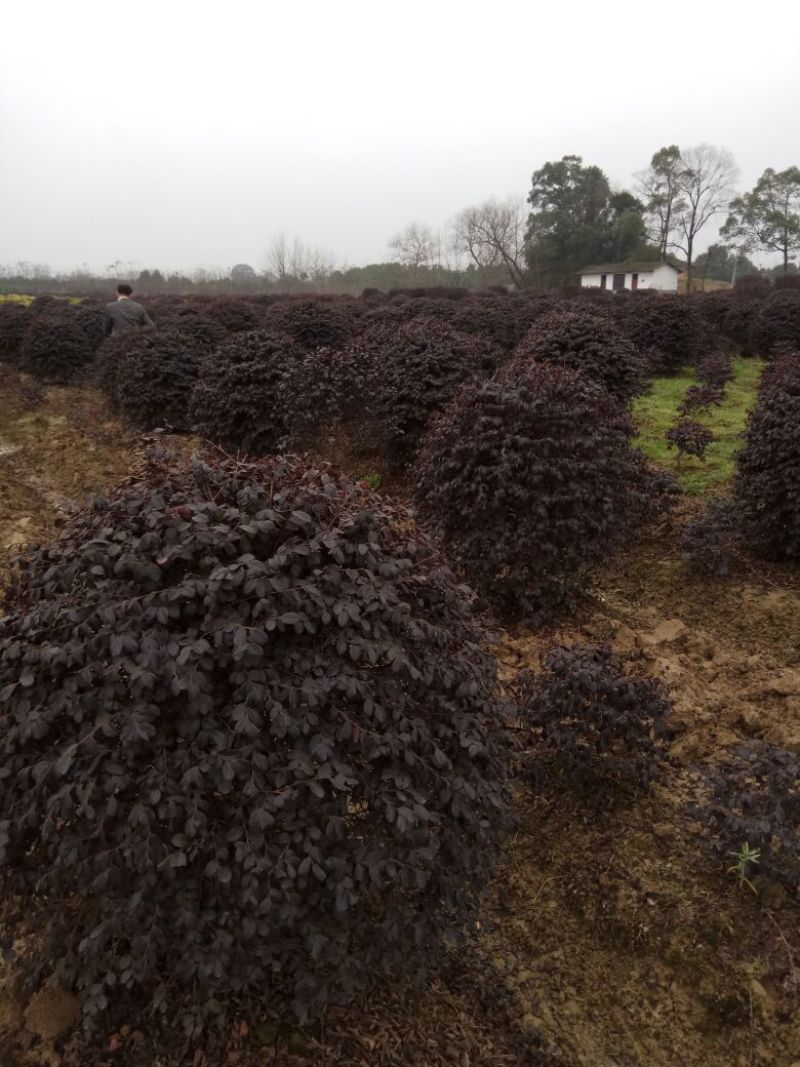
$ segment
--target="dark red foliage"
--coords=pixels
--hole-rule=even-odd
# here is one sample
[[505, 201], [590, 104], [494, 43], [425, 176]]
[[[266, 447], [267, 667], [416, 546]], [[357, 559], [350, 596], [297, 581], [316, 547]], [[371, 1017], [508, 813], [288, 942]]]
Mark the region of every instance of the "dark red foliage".
[[723, 387], [734, 378], [734, 374], [730, 358], [718, 353], [707, 356], [698, 363], [696, 372], [698, 379], [702, 382], [712, 386]]
[[322, 346], [339, 347], [347, 341], [352, 331], [352, 319], [344, 304], [328, 302], [313, 298], [283, 300], [273, 305], [268, 309], [264, 320], [266, 328], [272, 332], [288, 336], [299, 347], [309, 351]]
[[110, 346], [107, 358], [114, 365], [108, 376], [113, 380], [113, 398], [121, 411], [134, 425], [144, 430], [164, 428], [179, 432], [189, 430], [188, 410], [190, 395], [198, 374], [200, 362], [196, 347], [190, 345], [179, 331], [159, 331], [152, 332], [140, 331], [133, 339]]
[[367, 445], [377, 456], [382, 452], [383, 434], [378, 423], [379, 400], [384, 370], [362, 339], [338, 348], [319, 348], [292, 361], [281, 380], [277, 404], [287, 429], [288, 443], [292, 448], [324, 448], [327, 439], [333, 436], [339, 442], [345, 443], [354, 455], [359, 455]]
[[[544, 658], [544, 671], [535, 675], [526, 671], [517, 679], [523, 722], [547, 748], [546, 762], [579, 787], [631, 785], [646, 789], [658, 774], [659, 763], [665, 756], [668, 736], [667, 721], [671, 711], [669, 695], [663, 683], [654, 677], [627, 675], [620, 660], [609, 648], [576, 644], [551, 650]], [[542, 769], [534, 764], [534, 773]]]
[[730, 573], [736, 557], [740, 555], [742, 546], [740, 528], [741, 522], [736, 505], [730, 499], [710, 502], [704, 510], [686, 524], [682, 532], [680, 545], [683, 558], [695, 572], [709, 576], [723, 578]]
[[86, 300], [79, 304], [71, 307], [71, 311], [77, 324], [86, 337], [90, 351], [94, 354], [104, 339], [104, 306], [97, 302]]
[[701, 459], [704, 455], [706, 449], [714, 438], [713, 432], [703, 425], [684, 419], [668, 430], [665, 436], [670, 448], [676, 447], [681, 455], [691, 455]]
[[203, 363], [191, 400], [189, 416], [190, 423], [198, 434], [232, 452], [259, 456], [274, 452], [287, 433], [286, 414], [280, 396], [283, 378], [299, 354], [289, 338], [264, 330], [236, 334]]
[[641, 297], [633, 297], [616, 301], [612, 304], [617, 322], [640, 352], [652, 354], [651, 371], [656, 374], [675, 374], [683, 367], [694, 363], [700, 351], [702, 337], [693, 304], [684, 297], [671, 294], [659, 293]]
[[800, 290], [784, 289], [774, 292], [761, 303], [752, 323], [751, 334], [753, 349], [758, 356], [767, 359], [773, 358], [781, 348], [789, 345], [800, 349]]
[[364, 334], [364, 343], [371, 357], [378, 365], [382, 374], [376, 406], [386, 435], [387, 461], [392, 470], [402, 471], [412, 462], [420, 440], [433, 417], [444, 409], [465, 382], [491, 374], [501, 363], [504, 354], [499, 348], [480, 338], [461, 334], [436, 321], [421, 319], [391, 332], [381, 329]]
[[86, 333], [78, 323], [74, 309], [65, 302], [55, 301], [32, 313], [22, 343], [19, 363], [22, 369], [43, 381], [58, 383], [68, 383], [80, 375], [92, 360], [94, 349]]
[[727, 869], [735, 865], [735, 858], [744, 844], [759, 850], [759, 861], [745, 875], [751, 879], [758, 879], [761, 874], [784, 884], [794, 896], [800, 881], [800, 756], [765, 741], [754, 741], [733, 750], [727, 760], [711, 774], [712, 797], [703, 814], [718, 834]]
[[48, 931], [34, 930], [20, 963], [36, 983], [56, 967], [75, 984], [89, 1020], [109, 1012], [108, 1027], [152, 1011], [198, 1038], [207, 1021], [230, 1024], [243, 996], [291, 996], [301, 1018], [352, 995], [376, 971], [420, 977], [446, 938], [460, 940], [470, 928], [507, 818], [505, 776], [506, 742], [497, 695], [497, 666], [471, 613], [469, 599], [407, 512], [368, 492], [287, 457], [255, 465], [197, 459], [190, 467], [153, 464], [93, 508], [75, 514], [56, 543], [31, 550], [19, 561], [0, 622], [0, 865], [6, 890], [47, 900]]
[[255, 329], [259, 324], [259, 317], [251, 303], [246, 299], [239, 297], [220, 297], [208, 303], [207, 316], [224, 328], [227, 333], [237, 333]]
[[16, 364], [20, 361], [22, 344], [26, 330], [31, 319], [31, 313], [25, 305], [16, 301], [1, 301], [0, 306], [0, 361]]
[[641, 390], [643, 379], [641, 361], [633, 345], [605, 315], [596, 313], [590, 308], [574, 306], [569, 309], [558, 309], [534, 324], [515, 351], [514, 358], [517, 363], [524, 364], [533, 361], [567, 367], [602, 385], [612, 396], [624, 403]]
[[758, 301], [768, 296], [772, 290], [772, 286], [768, 277], [760, 274], [749, 274], [738, 277], [734, 284], [734, 293], [737, 299], [754, 300]]
[[734, 496], [741, 513], [741, 527], [746, 543], [758, 553], [769, 559], [795, 561], [800, 559], [800, 361], [791, 355], [784, 355], [762, 385], [756, 405], [749, 418], [745, 436], [745, 443], [737, 458], [737, 471], [734, 481]]
[[800, 274], [788, 274], [776, 277], [773, 284], [775, 290], [800, 290]]
[[464, 333], [481, 337], [509, 352], [520, 342], [527, 331], [527, 319], [519, 311], [518, 305], [507, 299], [496, 295], [491, 297], [475, 298], [461, 302], [455, 307], [451, 322], [452, 327]]
[[706, 384], [689, 386], [684, 394], [684, 398], [679, 408], [679, 413], [682, 415], [711, 406], [720, 406], [724, 399], [724, 386]]
[[629, 417], [601, 386], [563, 367], [532, 363], [513, 365], [490, 380], [469, 385], [434, 424], [423, 445], [416, 469], [415, 497], [424, 516], [433, 523], [472, 584], [501, 612], [541, 620], [560, 608], [571, 606], [587, 584], [589, 572], [660, 508], [666, 500], [640, 454], [629, 447], [634, 430]]

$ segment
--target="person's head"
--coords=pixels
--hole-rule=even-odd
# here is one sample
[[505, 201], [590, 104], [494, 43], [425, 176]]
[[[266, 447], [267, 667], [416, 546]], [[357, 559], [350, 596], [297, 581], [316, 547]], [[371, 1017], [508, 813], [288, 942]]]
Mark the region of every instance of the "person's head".
[[118, 296], [125, 297], [130, 297], [133, 291], [131, 286], [126, 283], [121, 283], [117, 285], [116, 289]]

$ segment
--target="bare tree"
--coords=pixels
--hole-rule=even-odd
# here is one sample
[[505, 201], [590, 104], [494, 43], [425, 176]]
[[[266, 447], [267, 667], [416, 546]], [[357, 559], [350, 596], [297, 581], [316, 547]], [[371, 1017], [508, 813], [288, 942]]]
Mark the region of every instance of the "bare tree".
[[296, 236], [290, 245], [285, 234], [281, 232], [272, 237], [265, 256], [265, 267], [278, 283], [290, 286], [295, 283], [307, 283], [322, 284], [329, 278], [336, 266], [334, 254], [316, 247], [307, 246]]
[[400, 263], [415, 270], [433, 265], [436, 261], [439, 244], [437, 237], [428, 225], [412, 222], [402, 231], [389, 241], [389, 246], [396, 255]]
[[467, 255], [486, 277], [491, 268], [501, 266], [506, 269], [514, 285], [520, 288], [524, 285], [525, 221], [525, 213], [522, 198], [510, 197], [501, 202], [493, 198], [478, 205], [466, 208], [457, 215], [453, 224], [454, 246], [457, 252]]
[[682, 165], [677, 177], [679, 201], [675, 214], [677, 237], [672, 244], [686, 256], [687, 268], [687, 292], [691, 291], [694, 246], [697, 235], [713, 217], [727, 210], [738, 171], [732, 155], [726, 149], [703, 143], [682, 152]]

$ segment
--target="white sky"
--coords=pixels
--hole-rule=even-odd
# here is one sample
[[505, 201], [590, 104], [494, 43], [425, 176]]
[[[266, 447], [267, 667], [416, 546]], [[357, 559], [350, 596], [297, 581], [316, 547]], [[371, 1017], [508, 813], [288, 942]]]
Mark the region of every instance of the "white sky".
[[271, 236], [280, 231], [335, 253], [338, 262], [357, 263], [387, 259], [389, 238], [412, 219], [440, 227], [462, 207], [492, 195], [527, 194], [533, 169], [570, 152], [602, 167], [615, 184], [626, 185], [662, 144], [710, 142], [730, 148], [741, 170], [740, 189], [750, 188], [766, 166], [800, 165], [800, 0], [658, 2], [459, 0], [304, 0], [286, 4], [271, 0], [140, 0], [135, 4], [39, 1], [4, 5], [0, 35], [0, 264], [26, 260], [65, 270], [85, 264], [101, 270], [114, 261], [181, 269], [248, 262], [260, 268]]

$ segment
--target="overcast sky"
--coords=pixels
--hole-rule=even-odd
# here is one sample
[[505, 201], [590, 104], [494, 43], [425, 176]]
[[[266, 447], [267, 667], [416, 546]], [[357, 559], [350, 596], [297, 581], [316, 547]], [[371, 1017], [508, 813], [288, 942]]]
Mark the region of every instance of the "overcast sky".
[[4, 5], [0, 43], [0, 265], [25, 260], [67, 269], [85, 264], [100, 271], [116, 260], [164, 268], [227, 267], [242, 261], [261, 268], [271, 236], [281, 231], [332, 252], [340, 264], [388, 259], [388, 239], [412, 219], [440, 227], [462, 207], [492, 195], [527, 194], [533, 169], [571, 152], [603, 168], [615, 184], [624, 186], [662, 144], [707, 142], [727, 146], [741, 168], [740, 189], [750, 188], [764, 168], [800, 164], [800, 1], [672, 3], [640, 2], [416, 0], [312, 0], [279, 4], [273, 0], [140, 0], [135, 4], [39, 1]]

